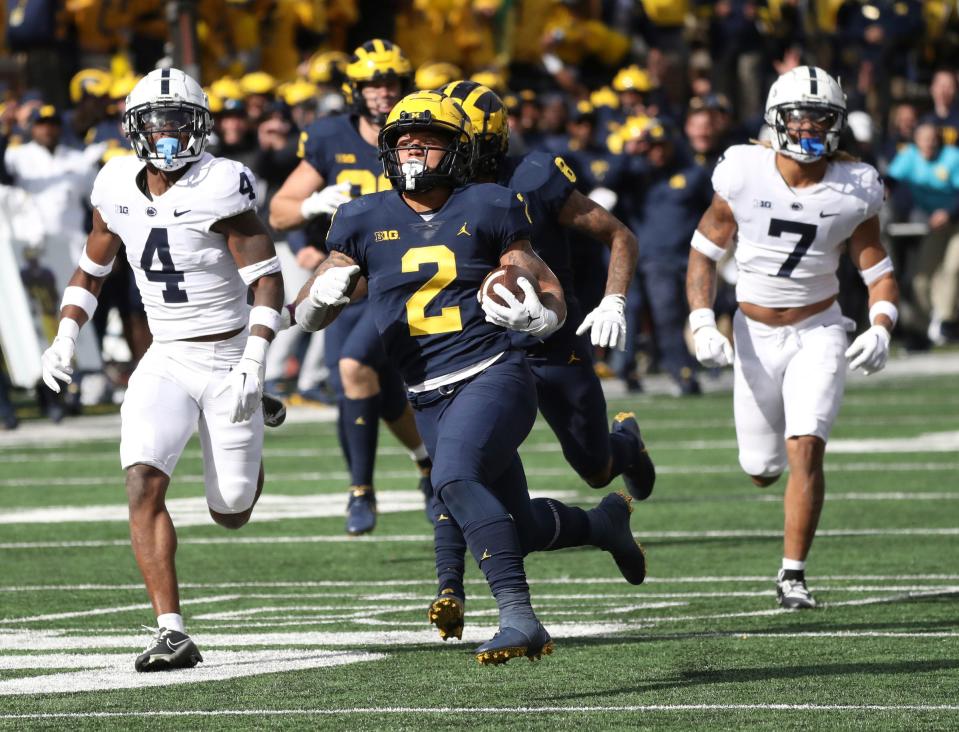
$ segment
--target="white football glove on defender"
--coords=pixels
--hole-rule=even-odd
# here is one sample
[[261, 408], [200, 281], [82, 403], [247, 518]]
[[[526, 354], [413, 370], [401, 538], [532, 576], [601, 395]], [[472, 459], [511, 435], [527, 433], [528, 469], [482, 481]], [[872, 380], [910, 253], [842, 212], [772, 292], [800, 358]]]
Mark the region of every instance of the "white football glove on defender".
[[732, 346], [729, 341], [716, 327], [715, 314], [710, 308], [700, 308], [690, 312], [689, 321], [692, 330], [695, 345], [696, 357], [700, 364], [709, 368], [723, 367], [732, 364], [734, 355]]
[[520, 302], [507, 288], [498, 283], [493, 285], [493, 290], [506, 302], [507, 306], [497, 304], [490, 298], [484, 298], [481, 306], [486, 315], [485, 321], [511, 330], [528, 333], [539, 338], [545, 338], [562, 326], [556, 314], [541, 303], [533, 285], [525, 277], [519, 277], [517, 283], [524, 293], [524, 301]]
[[58, 333], [53, 342], [44, 352], [41, 357], [42, 379], [46, 386], [56, 393], [62, 391], [57, 379], [68, 384], [72, 382], [72, 375], [73, 371], [72, 362], [75, 354], [77, 337], [79, 333], [79, 326], [76, 321], [70, 318], [63, 318], [60, 322]]
[[351, 184], [346, 182], [328, 186], [321, 190], [313, 193], [301, 203], [300, 210], [303, 217], [308, 220], [321, 214], [332, 215], [340, 205], [351, 200]]
[[576, 334], [580, 335], [590, 330], [591, 341], [594, 346], [611, 347], [621, 351], [625, 350], [626, 342], [626, 323], [624, 314], [625, 304], [625, 296], [617, 294], [605, 296], [597, 307], [587, 315], [583, 322], [576, 330]]
[[845, 356], [849, 362], [849, 369], [854, 370], [861, 367], [864, 375], [869, 375], [883, 369], [888, 358], [890, 339], [890, 332], [883, 325], [874, 325], [856, 338], [846, 351]]
[[266, 355], [270, 342], [259, 336], [250, 335], [242, 356], [213, 395], [217, 397], [230, 390], [231, 409], [230, 414], [231, 422], [235, 423], [249, 420], [261, 404], [263, 390]]

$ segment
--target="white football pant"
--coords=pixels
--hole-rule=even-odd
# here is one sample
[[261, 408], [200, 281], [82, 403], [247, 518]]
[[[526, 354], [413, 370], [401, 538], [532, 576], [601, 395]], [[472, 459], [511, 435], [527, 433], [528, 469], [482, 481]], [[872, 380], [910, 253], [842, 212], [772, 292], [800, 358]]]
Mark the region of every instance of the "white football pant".
[[262, 410], [258, 409], [249, 421], [234, 424], [229, 420], [232, 398], [229, 390], [216, 397], [212, 396], [233, 365], [241, 358], [247, 337], [246, 329], [226, 341], [212, 342], [175, 341], [162, 343], [154, 341], [131, 377], [121, 412], [121, 462], [124, 469], [138, 463], [152, 466], [171, 476], [186, 444], [195, 431], [199, 427], [203, 459], [206, 500], [211, 510], [223, 514], [240, 513], [250, 508], [254, 501], [262, 455], [264, 427]]
[[838, 303], [829, 308], [792, 326], [771, 327], [748, 318], [739, 310], [734, 317], [735, 358], [734, 411], [740, 464], [748, 475], [769, 477], [781, 474], [787, 466], [785, 438], [812, 435], [827, 440], [839, 410], [845, 386], [847, 337]]

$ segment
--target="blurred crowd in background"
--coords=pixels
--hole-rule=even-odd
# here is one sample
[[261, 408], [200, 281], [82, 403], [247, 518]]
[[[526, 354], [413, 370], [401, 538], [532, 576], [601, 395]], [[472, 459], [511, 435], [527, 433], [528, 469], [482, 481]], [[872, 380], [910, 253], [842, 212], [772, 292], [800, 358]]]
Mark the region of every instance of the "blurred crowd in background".
[[[843, 149], [881, 169], [889, 188], [883, 231], [904, 295], [898, 340], [909, 351], [942, 346], [959, 336], [956, 328], [959, 281], [959, 85], [959, 7], [956, 3], [872, 0], [304, 0], [199, 0], [195, 3], [154, 0], [17, 0], [6, 5], [0, 53], [0, 205], [19, 244], [23, 282], [46, 329], [55, 328], [59, 298], [85, 240], [90, 218], [88, 198], [95, 173], [110, 156], [132, 154], [120, 125], [125, 97], [143, 73], [174, 61], [176, 17], [188, 5], [199, 50], [197, 64], [217, 125], [211, 153], [243, 161], [257, 176], [264, 222], [271, 196], [297, 164], [298, 133], [319, 116], [343, 113], [342, 72], [353, 48], [373, 37], [393, 39], [411, 60], [416, 88], [433, 89], [460, 78], [472, 78], [501, 94], [510, 112], [511, 154], [546, 149], [565, 158], [581, 190], [625, 221], [640, 240], [640, 259], [629, 299], [633, 326], [626, 354], [599, 354], [598, 368], [636, 392], [645, 373], [663, 370], [672, 376], [678, 394], [699, 394], [699, 376], [680, 339], [687, 311], [682, 285], [691, 234], [712, 196], [710, 171], [726, 147], [762, 137], [765, 94], [775, 77], [801, 63], [815, 64], [838, 76], [848, 97], [849, 119]], [[55, 421], [80, 404], [120, 397], [126, 376], [151, 342], [141, 305], [122, 257], [104, 292], [87, 348], [92, 364], [102, 355], [106, 366], [93, 367], [66, 403], [38, 390], [41, 407]], [[271, 377], [271, 387], [299, 400], [324, 400], [323, 374], [302, 344]], [[602, 297], [605, 265], [601, 248], [585, 241], [576, 247], [579, 295], [587, 311]], [[323, 244], [322, 226], [275, 237], [302, 267], [314, 267]], [[865, 290], [848, 262], [842, 274], [844, 314], [865, 322]], [[0, 369], [0, 426], [16, 426], [7, 380]], [[638, 179], [623, 162], [644, 155], [650, 164]], [[716, 311], [734, 311], [733, 291], [727, 285]], [[722, 269], [728, 284], [735, 281], [735, 266]], [[312, 378], [296, 380], [300, 368]]]

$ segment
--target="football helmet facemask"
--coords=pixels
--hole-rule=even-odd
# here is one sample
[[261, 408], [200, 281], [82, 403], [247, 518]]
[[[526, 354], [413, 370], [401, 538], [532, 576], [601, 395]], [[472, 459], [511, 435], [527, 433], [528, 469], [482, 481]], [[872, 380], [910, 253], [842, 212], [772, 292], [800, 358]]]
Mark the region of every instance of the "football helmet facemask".
[[379, 126], [384, 125], [389, 113], [372, 112], [362, 94], [362, 86], [368, 83], [398, 80], [400, 97], [406, 96], [412, 90], [413, 80], [412, 68], [408, 59], [398, 46], [387, 40], [374, 39], [364, 43], [355, 50], [345, 69], [346, 80], [342, 88], [347, 107], [352, 114], [365, 117], [372, 123]]
[[772, 133], [771, 143], [775, 150], [802, 163], [810, 163], [835, 152], [838, 148], [840, 135], [847, 118], [846, 97], [837, 81], [821, 68], [810, 66], [799, 66], [780, 76], [770, 89], [766, 104], [765, 121]]
[[179, 69], [171, 68], [154, 70], [137, 83], [126, 99], [126, 110], [123, 117], [123, 128], [138, 158], [162, 171], [172, 172], [200, 159], [204, 152], [214, 126], [207, 96], [196, 81]]
[[476, 176], [497, 176], [502, 162], [506, 155], [509, 142], [509, 127], [506, 107], [502, 99], [489, 88], [474, 81], [454, 81], [441, 89], [442, 93], [458, 101], [468, 116], [472, 125], [475, 149], [473, 157], [472, 174]]
[[[457, 187], [469, 181], [473, 144], [472, 126], [469, 117], [457, 101], [437, 91], [426, 91], [411, 94], [402, 99], [391, 111], [378, 139], [379, 156], [383, 163], [385, 174], [397, 191], [423, 192], [438, 186]], [[442, 147], [426, 147], [422, 158], [413, 157], [401, 164], [398, 143], [402, 135], [419, 130], [428, 130], [442, 135], [447, 140]], [[429, 150], [440, 149], [445, 152], [439, 163], [433, 168], [426, 167], [425, 163]]]

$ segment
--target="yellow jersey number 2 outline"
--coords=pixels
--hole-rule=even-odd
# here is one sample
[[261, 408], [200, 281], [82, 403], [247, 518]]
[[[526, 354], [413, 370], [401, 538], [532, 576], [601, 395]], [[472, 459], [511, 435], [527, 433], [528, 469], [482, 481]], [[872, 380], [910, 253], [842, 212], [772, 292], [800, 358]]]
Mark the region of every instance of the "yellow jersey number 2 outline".
[[425, 315], [425, 309], [436, 296], [457, 277], [455, 253], [445, 245], [428, 246], [411, 248], [401, 258], [402, 273], [418, 272], [424, 264], [437, 264], [437, 272], [414, 293], [406, 302], [407, 318], [411, 336], [433, 335], [461, 331], [462, 327], [460, 306], [443, 307], [439, 315]]

